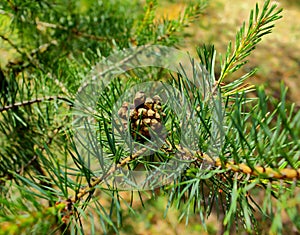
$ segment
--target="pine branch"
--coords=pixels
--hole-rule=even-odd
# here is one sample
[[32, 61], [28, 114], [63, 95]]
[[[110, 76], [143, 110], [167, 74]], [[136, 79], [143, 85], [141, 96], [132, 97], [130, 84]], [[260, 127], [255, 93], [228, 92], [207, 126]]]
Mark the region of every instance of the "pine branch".
[[279, 14], [282, 12], [282, 9], [276, 10], [278, 6], [274, 4], [270, 7], [270, 0], [266, 0], [261, 12], [261, 14], [257, 3], [256, 5], [255, 12], [253, 9], [250, 14], [247, 32], [245, 22], [236, 35], [235, 45], [233, 50], [231, 42], [229, 43], [225, 57], [224, 61], [222, 63], [222, 70], [218, 82], [221, 83], [228, 76], [232, 73], [236, 71], [248, 62], [243, 60], [250, 55], [251, 51], [255, 49], [255, 47], [261, 40], [263, 36], [271, 33], [274, 26], [273, 22], [283, 17]]
[[283, 169], [275, 169], [270, 167], [256, 166], [250, 167], [246, 164], [242, 163], [238, 164], [232, 161], [225, 162], [225, 163], [220, 159], [218, 157], [214, 163], [215, 167], [220, 167], [229, 171], [236, 172], [244, 173], [244, 174], [252, 176], [259, 176], [259, 178], [263, 179], [276, 180], [281, 179], [294, 181], [295, 180], [300, 180], [300, 168], [298, 169], [287, 168]]
[[119, 169], [126, 165], [127, 165], [139, 157], [143, 154], [148, 150], [147, 148], [143, 148], [141, 149], [132, 155], [125, 158], [119, 163], [115, 166], [111, 167], [103, 176], [93, 179], [93, 183], [92, 181], [89, 186], [85, 187], [79, 191], [79, 193], [74, 196], [71, 200], [74, 203], [81, 200], [85, 195], [94, 190], [96, 186], [100, 184], [106, 179]]
[[49, 101], [62, 100], [68, 103], [73, 103], [65, 97], [59, 96], [47, 96], [45, 97], [32, 99], [32, 100], [25, 101], [19, 102], [9, 105], [2, 107], [0, 107], [0, 112], [8, 111], [8, 110], [19, 107], [30, 105], [37, 103], [43, 102], [45, 101]]
[[196, 2], [188, 4], [181, 14], [179, 15], [177, 19], [171, 19], [173, 20], [163, 18], [157, 20], [155, 19], [156, 11], [158, 4], [158, 0], [148, 0], [146, 5], [144, 17], [139, 24], [135, 32], [135, 36], [131, 41], [138, 45], [142, 45], [147, 43], [160, 44], [172, 44], [179, 39], [178, 35], [174, 35], [178, 32], [181, 32], [201, 14], [207, 5], [207, 0], [197, 0]]
[[[181, 77], [173, 83], [184, 96], [185, 101], [189, 103], [192, 111], [196, 110], [194, 118], [199, 121], [192, 131], [196, 152], [182, 146], [192, 139], [189, 132], [185, 137], [180, 136], [185, 128], [191, 126], [180, 126], [185, 120], [178, 120], [175, 113], [166, 109], [167, 124], [163, 123], [170, 134], [166, 143], [151, 160], [142, 157], [149, 148], [143, 148], [131, 156], [125, 155], [123, 135], [117, 136], [111, 119], [112, 109], [124, 91], [133, 85], [129, 80], [142, 81], [148, 74], [138, 71], [143, 76], [136, 76], [133, 68], [118, 85], [110, 84], [104, 96], [97, 96], [102, 89], [96, 89], [99, 84], [99, 76], [108, 77], [117, 69], [121, 71], [126, 70], [138, 55], [154, 43], [174, 46], [179, 38], [177, 33], [198, 17], [203, 8], [202, 1], [187, 9], [175, 20], [164, 19], [158, 22], [155, 21], [156, 0], [148, 0], [144, 15], [136, 24], [136, 29], [132, 27], [135, 17], [131, 17], [131, 11], [124, 11], [127, 5], [120, 1], [121, 7], [108, 1], [101, 1], [103, 8], [95, 10], [94, 5], [90, 5], [87, 13], [78, 14], [75, 1], [71, 1], [67, 7], [59, 3], [52, 4], [45, 0], [37, 2], [27, 1], [23, 4], [12, 5], [12, 1], [7, 0], [0, 12], [10, 16], [22, 41], [22, 48], [14, 44], [10, 37], [1, 37], [21, 54], [26, 63], [33, 64], [28, 71], [24, 70], [23, 81], [19, 76], [11, 77], [13, 90], [10, 94], [5, 94], [11, 101], [10, 105], [0, 107], [0, 113], [3, 117], [0, 123], [1, 133], [5, 140], [1, 153], [3, 158], [2, 172], [12, 172], [20, 184], [16, 185], [22, 200], [20, 204], [33, 204], [39, 213], [30, 213], [28, 208], [17, 204], [9, 198], [1, 200], [8, 213], [2, 212], [0, 222], [6, 219], [3, 232], [9, 233], [14, 221], [21, 224], [17, 229], [22, 230], [27, 225], [33, 229], [29, 232], [40, 233], [38, 225], [44, 225], [42, 218], [59, 217], [59, 224], [52, 224], [51, 233], [55, 232], [52, 227], [58, 225], [73, 226], [75, 232], [84, 233], [84, 225], [81, 219], [89, 217], [87, 208], [92, 209], [91, 216], [99, 215], [101, 226], [106, 233], [110, 233], [110, 228], [119, 231], [113, 222], [115, 213], [120, 227], [123, 208], [118, 190], [100, 190], [108, 195], [112, 205], [108, 214], [102, 200], [97, 200], [95, 190], [103, 183], [124, 167], [133, 168], [137, 162], [147, 169], [158, 164], [167, 162], [174, 154], [190, 164], [173, 183], [164, 187], [170, 196], [168, 206], [173, 205], [184, 208], [181, 217], [198, 211], [203, 223], [205, 216], [211, 213], [215, 201], [222, 200], [216, 207], [221, 206], [225, 214], [222, 222], [229, 229], [235, 225], [243, 224], [243, 229], [250, 233], [255, 227], [255, 216], [249, 194], [258, 186], [263, 186], [266, 193], [262, 208], [258, 207], [264, 215], [269, 213], [268, 208], [289, 208], [287, 191], [295, 192], [300, 183], [299, 140], [299, 114], [294, 118], [292, 108], [288, 114], [284, 94], [272, 112], [268, 110], [267, 98], [263, 92], [259, 92], [257, 100], [245, 98], [243, 94], [253, 89], [244, 82], [254, 74], [254, 70], [228, 84], [223, 83], [224, 79], [244, 65], [246, 58], [260, 41], [263, 36], [270, 33], [273, 28], [272, 23], [281, 18], [280, 11], [268, 0], [260, 11], [258, 6], [251, 12], [248, 25], [244, 24], [237, 34], [235, 44], [230, 43], [222, 65], [221, 75], [216, 82], [214, 65], [216, 52], [213, 46], [198, 49], [201, 64], [208, 72], [205, 76], [209, 81], [211, 96], [204, 97], [200, 91]], [[61, 106], [57, 105], [65, 102], [72, 105], [76, 97], [72, 94], [73, 88], [80, 93], [90, 84], [95, 84], [93, 98], [98, 103], [92, 114], [103, 112], [104, 116], [96, 116], [96, 124], [88, 127], [92, 134], [96, 131], [97, 137], [89, 136], [85, 140], [88, 144], [88, 155], [73, 155], [71, 140], [66, 138], [62, 148], [54, 149], [53, 144], [64, 127], [63, 123], [71, 124], [60, 116]], [[98, 59], [108, 56], [112, 50], [121, 50], [117, 57], [122, 59], [118, 63], [102, 64], [106, 69], [82, 84], [78, 89], [79, 81]], [[115, 163], [98, 177], [94, 178], [101, 170], [93, 172], [84, 161], [95, 153], [99, 161], [106, 150]], [[224, 129], [224, 142], [217, 146], [217, 156], [208, 156], [211, 141], [221, 124]], [[219, 97], [222, 101], [218, 111], [205, 102], [213, 99], [219, 88], [222, 92]], [[125, 55], [121, 49], [135, 43], [144, 46], [138, 50]], [[213, 119], [219, 114], [224, 118], [224, 122], [213, 129]], [[9, 192], [11, 181], [5, 177], [0, 186]], [[65, 198], [58, 201], [56, 205], [45, 208], [40, 205], [41, 199], [47, 200], [51, 206], [59, 198]], [[57, 93], [57, 85], [62, 95], [38, 97], [52, 92]], [[274, 206], [270, 199], [272, 195], [281, 200]], [[272, 217], [273, 221], [272, 229], [277, 232], [275, 224], [281, 219]], [[72, 155], [74, 163], [70, 165], [68, 152]], [[208, 186], [209, 195], [203, 190], [203, 185]], [[25, 48], [37, 48], [32, 51], [24, 52]], [[31, 197], [23, 197], [22, 192], [27, 192]], [[35, 171], [29, 171], [35, 167], [35, 163], [40, 164]], [[57, 128], [53, 127], [54, 123], [61, 122]], [[94, 218], [88, 220], [94, 227]], [[28, 215], [25, 219], [21, 216], [14, 216], [21, 214]], [[158, 75], [157, 80], [166, 78]], [[40, 79], [46, 83], [40, 86]], [[43, 102], [50, 102], [45, 105], [39, 105]], [[29, 81], [38, 78], [34, 83]], [[73, 221], [69, 219], [75, 214]], [[113, 20], [116, 24], [109, 25]], [[80, 128], [87, 128], [83, 124]], [[156, 156], [160, 162], [156, 162]]]
[[[52, 131], [52, 135], [48, 137], [48, 139], [45, 145], [40, 148], [39, 147], [39, 151], [43, 152], [46, 148], [46, 146], [52, 145], [51, 144], [56, 136], [59, 134], [60, 130], [61, 130], [66, 126], [62, 125]], [[17, 170], [16, 171], [17, 174], [21, 174], [29, 167], [38, 159], [38, 155], [34, 155], [26, 164], [26, 165], [21, 168]], [[46, 174], [44, 173], [41, 175], [45, 176]]]
[[[36, 211], [29, 211], [25, 213], [8, 216], [0, 221], [1, 226], [0, 235], [15, 234], [25, 234], [27, 233], [41, 222], [44, 224], [43, 233], [40, 232], [39, 234], [46, 234], [45, 228], [49, 228], [55, 224], [55, 220], [57, 216], [61, 218], [63, 222], [67, 223], [68, 218], [69, 214], [73, 213], [68, 210], [69, 206], [68, 201], [62, 201], [51, 207], [43, 207]], [[10, 206], [16, 206], [14, 204]]]
[[[0, 38], [4, 39], [3, 40], [8, 42], [20, 55], [25, 57], [30, 63], [31, 64], [37, 68], [40, 68], [36, 62], [33, 58], [34, 55], [42, 49], [49, 47], [50, 43], [48, 46], [47, 44], [43, 45], [37, 49], [34, 50], [30, 53], [27, 52], [22, 50], [14, 43], [8, 38], [3, 35], [0, 34]], [[16, 61], [11, 61], [8, 63], [8, 67], [13, 66], [11, 65], [16, 65], [16, 64], [20, 67], [22, 67], [24, 63], [24, 61], [20, 61], [14, 62]]]
[[[88, 80], [82, 83], [77, 92], [78, 94], [80, 93], [93, 82], [97, 81], [98, 79], [103, 77], [103, 78], [109, 75], [116, 70], [122, 69], [125, 65], [125, 70], [129, 63], [130, 65], [130, 61], [134, 61], [135, 57], [136, 59], [138, 55], [147, 51], [147, 49], [151, 48], [153, 46], [150, 44], [149, 44], [139, 47], [131, 53], [126, 54], [125, 56], [123, 55], [120, 57], [123, 59], [117, 62], [113, 63], [113, 65], [107, 66], [104, 71], [101, 71], [97, 76], [93, 76], [91, 80]], [[103, 63], [102, 66], [104, 65]]]
[[220, 168], [226, 170], [230, 173], [231, 172], [239, 172], [248, 175], [272, 180], [281, 179], [294, 181], [292, 180], [300, 180], [300, 168], [298, 169], [287, 168], [281, 169], [275, 169], [270, 167], [256, 166], [250, 167], [246, 164], [242, 163], [238, 164], [233, 161], [224, 161], [223, 159], [219, 158], [214, 159], [205, 153], [199, 152], [195, 152], [191, 156], [191, 151], [181, 146], [177, 145], [176, 149], [180, 150], [181, 154], [193, 162], [190, 163], [197, 163], [196, 166], [198, 166], [204, 162], [211, 165], [216, 168]]
[[73, 34], [78, 37], [82, 37], [97, 41], [103, 42], [104, 41], [111, 41], [110, 39], [106, 37], [89, 34], [85, 32], [83, 32], [75, 28], [73, 28], [71, 29], [66, 27], [59, 24], [55, 24], [41, 21], [38, 20], [36, 21], [37, 27], [47, 28], [58, 29], [63, 30], [67, 32], [71, 32]]
[[17, 45], [13, 43], [10, 39], [5, 36], [0, 34], [0, 38], [5, 41], [9, 43], [19, 54], [24, 55], [25, 53], [21, 51]]
[[28, 67], [31, 65], [42, 70], [41, 66], [38, 63], [34, 58], [38, 53], [43, 53], [48, 50], [48, 48], [52, 45], [57, 45], [57, 41], [55, 40], [50, 41], [49, 43], [45, 43], [41, 45], [37, 48], [30, 51], [29, 53], [20, 49], [18, 45], [14, 44], [11, 40], [3, 35], [0, 34], [0, 38], [1, 38], [5, 41], [6, 41], [22, 56], [23, 56], [29, 61], [29, 65], [26, 65], [26, 60], [21, 60], [19, 59], [8, 61], [7, 67], [9, 68], [17, 66], [17, 71], [20, 72], [20, 68], [22, 68], [22, 70]]
[[[177, 152], [181, 153], [181, 159], [190, 161], [190, 164], [196, 164], [195, 167], [199, 166], [203, 163], [209, 164], [214, 167], [224, 169], [229, 172], [238, 172], [243, 173], [250, 176], [258, 176], [262, 179], [268, 179], [273, 180], [277, 179], [292, 180], [300, 180], [300, 169], [275, 169], [268, 167], [258, 166], [250, 167], [244, 163], [238, 164], [232, 161], [225, 162], [219, 158], [215, 159], [211, 157], [205, 153], [199, 152], [193, 152], [180, 145], [175, 146]], [[147, 151], [147, 148], [143, 148], [131, 156], [124, 158], [121, 162], [114, 166], [109, 170], [102, 176], [94, 179], [90, 186], [85, 187], [77, 194], [70, 200], [74, 203], [82, 199], [83, 196], [94, 190], [96, 186], [100, 184], [106, 179], [119, 169], [129, 164]], [[168, 143], [169, 147], [168, 149], [162, 148], [161, 150], [165, 152], [173, 152], [172, 144]]]

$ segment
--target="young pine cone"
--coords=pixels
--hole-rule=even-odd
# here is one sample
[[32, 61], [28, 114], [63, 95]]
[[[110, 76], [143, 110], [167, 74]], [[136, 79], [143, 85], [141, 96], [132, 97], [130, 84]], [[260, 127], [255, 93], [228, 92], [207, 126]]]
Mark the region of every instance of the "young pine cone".
[[[166, 115], [162, 112], [161, 99], [157, 94], [151, 98], [145, 96], [145, 93], [140, 91], [141, 92], [137, 92], [133, 101], [133, 104], [129, 104], [128, 102], [124, 102], [121, 108], [119, 109], [118, 114], [122, 121], [122, 123], [127, 130], [128, 126], [128, 119], [130, 124], [131, 135], [136, 141], [143, 142], [147, 139], [151, 139], [151, 132], [159, 136], [162, 132], [163, 128], [162, 120]], [[129, 113], [129, 119], [127, 117]]]

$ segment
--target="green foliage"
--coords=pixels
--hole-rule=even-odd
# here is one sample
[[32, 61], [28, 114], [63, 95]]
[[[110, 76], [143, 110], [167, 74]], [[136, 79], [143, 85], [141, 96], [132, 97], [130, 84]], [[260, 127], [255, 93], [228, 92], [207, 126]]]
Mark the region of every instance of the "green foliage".
[[[200, 77], [188, 77], [188, 68], [182, 67], [181, 75], [157, 67], [132, 69], [115, 78], [97, 98], [97, 108], [93, 111], [94, 123], [85, 122], [83, 127], [90, 133], [87, 139], [91, 150], [88, 154], [96, 154], [98, 161], [105, 165], [104, 151], [114, 165], [101, 169], [93, 170], [93, 163], [86, 161], [87, 156], [82, 154], [74, 137], [73, 120], [76, 91], [83, 88], [90, 70], [97, 62], [113, 53], [117, 53], [126, 61], [131, 55], [126, 55], [124, 48], [155, 44], [167, 46], [177, 46], [181, 39], [184, 28], [199, 17], [206, 6], [206, 1], [192, 1], [177, 19], [162, 19], [156, 16], [158, 1], [147, 0], [143, 10], [140, 1], [28, 1], [13, 0], [0, 3], [1, 19], [7, 24], [0, 36], [3, 44], [15, 52], [14, 59], [0, 69], [0, 214], [1, 234], [43, 234], [43, 231], [66, 234], [109, 234], [118, 233], [123, 224], [124, 211], [137, 212], [131, 203], [138, 199], [142, 205], [145, 192], [141, 190], [129, 202], [122, 192], [116, 188], [105, 184], [108, 177], [119, 169], [132, 169], [143, 167], [147, 170], [155, 169], [179, 153], [188, 166], [179, 177], [151, 193], [164, 192], [168, 199], [166, 214], [171, 206], [176, 208], [180, 213], [179, 219], [185, 219], [187, 226], [191, 217], [198, 213], [201, 222], [206, 230], [205, 219], [213, 213], [220, 216], [225, 234], [248, 232], [259, 234], [267, 228], [257, 222], [259, 217], [270, 223], [270, 233], [284, 233], [283, 221], [280, 212], [286, 211], [294, 226], [299, 230], [299, 221], [296, 208], [299, 204], [299, 196], [295, 195], [299, 186], [300, 116], [294, 105], [286, 102], [287, 89], [282, 84], [280, 98], [276, 99], [266, 95], [263, 87], [249, 86], [244, 82], [254, 74], [254, 70], [226, 84], [228, 77], [246, 63], [246, 59], [262, 37], [271, 32], [274, 22], [281, 18], [281, 9], [267, 1], [261, 8], [257, 5], [250, 15], [249, 22], [243, 24], [237, 34], [234, 46], [230, 43], [221, 65], [220, 77], [215, 76], [215, 62], [216, 52], [214, 46], [197, 47], [198, 61], [191, 59], [192, 69], [200, 68], [208, 82], [209, 90], [208, 95], [192, 84]], [[166, 115], [164, 122], [167, 131], [166, 140], [155, 154], [145, 157], [138, 154], [153, 151], [157, 146], [153, 143], [139, 143], [135, 145], [126, 141], [126, 133], [122, 135], [111, 119], [116, 103], [122, 98], [133, 99], [132, 95], [122, 96], [129, 90], [145, 89], [145, 93], [150, 92], [142, 85], [146, 82], [158, 81], [172, 85], [161, 87], [166, 91], [168, 104], [180, 106], [180, 99], [187, 100], [189, 105], [180, 107], [185, 115], [190, 109], [196, 122], [179, 115], [166, 104], [162, 104], [162, 110]], [[194, 143], [200, 151], [187, 151], [183, 144]], [[210, 141], [216, 137], [221, 144], [210, 147]], [[216, 116], [223, 121], [214, 126]], [[134, 147], [140, 150], [133, 154]], [[214, 103], [213, 109], [208, 99]], [[92, 133], [98, 133], [94, 139]]]
[[222, 69], [219, 81], [221, 83], [224, 79], [226, 77], [237, 70], [244, 65], [247, 61], [243, 60], [250, 55], [251, 51], [255, 49], [255, 47], [261, 40], [264, 35], [271, 33], [274, 26], [273, 22], [281, 18], [280, 12], [281, 14], [282, 9], [277, 9], [277, 6], [275, 4], [270, 6], [270, 1], [266, 1], [260, 12], [258, 4], [256, 4], [255, 10], [251, 10], [247, 29], [245, 22], [237, 33], [234, 48], [231, 43], [229, 43], [225, 57], [224, 61], [222, 64]]
[[136, 31], [135, 32], [135, 40], [137, 45], [143, 45], [149, 43], [149, 39], [151, 40], [150, 43], [155, 44], [171, 45], [179, 40], [181, 36], [177, 33], [181, 31], [186, 27], [193, 21], [198, 18], [204, 9], [208, 2], [204, 0], [198, 0], [191, 3], [187, 6], [185, 10], [182, 14], [178, 16], [178, 19], [167, 19], [169, 18], [157, 19], [156, 16], [156, 10], [158, 3], [156, 0], [148, 0], [147, 5], [145, 9], [145, 14], [143, 20], [139, 23]]

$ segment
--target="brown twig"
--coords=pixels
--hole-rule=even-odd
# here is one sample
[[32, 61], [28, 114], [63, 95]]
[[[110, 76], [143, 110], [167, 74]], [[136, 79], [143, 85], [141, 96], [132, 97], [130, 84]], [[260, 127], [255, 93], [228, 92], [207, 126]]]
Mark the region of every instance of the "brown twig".
[[15, 44], [8, 38], [3, 35], [0, 34], [0, 38], [10, 44], [19, 54], [24, 55], [24, 51], [23, 53], [16, 44]]
[[78, 29], [75, 28], [71, 29], [58, 24], [55, 24], [41, 21], [37, 20], [36, 23], [38, 27], [42, 27], [49, 28], [58, 29], [66, 31], [68, 31], [72, 32], [75, 36], [82, 37], [83, 37], [97, 41], [107, 41], [108, 39], [107, 37], [103, 37], [89, 34], [78, 30]]
[[247, 165], [243, 163], [238, 164], [232, 161], [229, 161], [223, 164], [219, 158], [215, 160], [215, 166], [218, 167], [222, 167], [229, 170], [234, 172], [238, 172], [254, 176], [261, 176], [262, 178], [273, 179], [299, 180], [300, 178], [300, 169], [287, 168], [281, 169], [275, 169], [270, 167], [256, 166], [250, 167]]
[[121, 162], [116, 165], [112, 167], [102, 176], [95, 179], [90, 185], [90, 186], [84, 188], [80, 190], [80, 192], [75, 195], [71, 200], [73, 202], [75, 202], [79, 200], [84, 196], [95, 189], [96, 186], [100, 184], [112, 174], [122, 167], [128, 164], [139, 157], [149, 149], [147, 148], [146, 147], [141, 149], [132, 155], [127, 157], [121, 161]]
[[244, 163], [236, 163], [233, 161], [229, 161], [225, 162], [218, 158], [214, 159], [205, 153], [196, 152], [192, 152], [185, 148], [181, 146], [176, 146], [176, 147], [182, 155], [184, 159], [191, 160], [199, 163], [204, 162], [219, 168], [227, 169], [229, 171], [238, 172], [249, 175], [254, 176], [259, 176], [266, 179], [280, 179], [293, 180], [295, 179], [300, 180], [300, 169], [287, 168], [281, 169], [275, 169], [270, 167], [266, 167], [255, 165], [257, 166], [250, 167]]
[[[9, 43], [19, 54], [26, 57], [30, 63], [31, 64], [35, 67], [40, 68], [40, 66], [35, 62], [33, 58], [34, 54], [35, 53], [36, 53], [41, 49], [39, 48], [43, 48], [43, 45], [41, 46], [37, 49], [33, 50], [33, 53], [30, 53], [23, 51], [15, 44], [8, 38], [3, 35], [0, 34], [0, 38], [1, 38], [5, 41]], [[24, 61], [18, 61], [17, 63], [13, 61], [9, 61], [8, 64], [8, 66], [16, 65], [16, 64], [20, 66], [20, 67], [24, 65]]]
[[66, 97], [56, 96], [45, 96], [47, 97], [38, 98], [26, 101], [19, 102], [9, 105], [2, 107], [0, 107], [0, 112], [3, 112], [17, 107], [31, 105], [35, 103], [38, 103], [46, 101], [60, 100], [66, 101], [67, 102], [71, 102]]
[[[220, 158], [214, 159], [205, 153], [193, 152], [181, 146], [177, 145], [176, 148], [181, 155], [181, 159], [191, 161], [191, 163], [195, 162], [199, 163], [204, 162], [214, 166], [214, 167], [219, 168], [227, 169], [229, 171], [238, 172], [249, 175], [256, 176], [261, 176], [262, 178], [277, 179], [284, 179], [289, 180], [300, 179], [300, 169], [275, 169], [268, 167], [255, 166], [252, 168], [243, 163], [237, 164], [232, 161], [222, 162]], [[76, 195], [70, 200], [74, 203], [79, 200], [88, 193], [94, 190], [96, 186], [102, 183], [108, 177], [117, 170], [126, 165], [140, 156], [147, 150], [147, 148], [143, 148], [137, 152], [133, 155], [125, 158], [120, 163], [108, 170], [106, 174], [102, 176], [97, 178], [88, 186], [83, 189]], [[164, 151], [170, 152], [169, 149]]]

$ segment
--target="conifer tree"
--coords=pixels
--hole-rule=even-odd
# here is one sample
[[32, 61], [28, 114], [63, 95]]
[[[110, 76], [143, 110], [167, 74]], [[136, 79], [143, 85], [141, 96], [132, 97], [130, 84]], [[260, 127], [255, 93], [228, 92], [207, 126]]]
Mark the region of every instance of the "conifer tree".
[[[187, 226], [191, 216], [197, 214], [205, 229], [205, 219], [213, 213], [219, 214], [226, 234], [237, 233], [262, 234], [260, 233], [284, 234], [282, 212], [286, 212], [296, 230], [300, 230], [297, 206], [300, 199], [297, 193], [300, 178], [299, 159], [300, 113], [286, 101], [287, 88], [282, 84], [280, 99], [268, 96], [262, 87], [251, 86], [247, 82], [256, 71], [256, 68], [231, 82], [230, 77], [248, 62], [249, 56], [261, 39], [272, 32], [275, 22], [280, 19], [282, 10], [268, 0], [250, 11], [250, 16], [237, 33], [235, 41], [228, 44], [227, 53], [220, 58], [221, 64], [216, 63], [216, 51], [213, 45], [204, 45], [197, 48], [198, 57], [194, 59], [184, 52], [179, 53], [190, 60], [172, 66], [178, 58], [172, 58], [184, 36], [184, 30], [192, 22], [200, 18], [208, 5], [206, 1], [194, 0], [183, 11], [176, 19], [160, 18], [156, 16], [158, 1], [148, 0], [143, 5], [138, 1], [86, 1], [64, 0], [54, 1], [8, 0], [0, 3], [1, 45], [14, 55], [0, 69], [0, 234], [118, 234], [122, 225], [122, 216], [125, 210], [136, 211], [123, 195], [123, 190], [135, 191], [131, 199], [143, 201], [143, 194], [164, 195], [167, 199], [166, 214], [171, 206], [179, 210], [181, 219], [185, 218]], [[154, 55], [155, 60], [152, 66], [135, 66], [151, 61]], [[258, 201], [256, 196], [261, 190], [264, 198]], [[139, 181], [142, 173], [146, 180], [144, 186]], [[131, 172], [136, 173], [139, 177], [132, 177]], [[95, 105], [91, 110], [89, 104]]]

